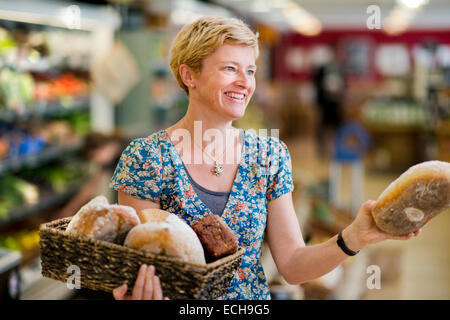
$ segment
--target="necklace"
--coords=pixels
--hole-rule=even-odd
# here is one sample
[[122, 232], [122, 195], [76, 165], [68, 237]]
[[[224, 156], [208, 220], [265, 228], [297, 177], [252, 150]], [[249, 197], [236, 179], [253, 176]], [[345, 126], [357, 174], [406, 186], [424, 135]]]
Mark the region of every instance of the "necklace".
[[[209, 156], [213, 161], [214, 159], [215, 164], [211, 170], [210, 171], [212, 174], [218, 177], [218, 176], [222, 175], [223, 171], [223, 167], [220, 165], [219, 164], [217, 160], [208, 153], [200, 146], [197, 143], [197, 145], [202, 151], [204, 153]], [[223, 155], [226, 149], [225, 147], [221, 155], [221, 156]], [[194, 140], [194, 144], [196, 144], [195, 139]]]

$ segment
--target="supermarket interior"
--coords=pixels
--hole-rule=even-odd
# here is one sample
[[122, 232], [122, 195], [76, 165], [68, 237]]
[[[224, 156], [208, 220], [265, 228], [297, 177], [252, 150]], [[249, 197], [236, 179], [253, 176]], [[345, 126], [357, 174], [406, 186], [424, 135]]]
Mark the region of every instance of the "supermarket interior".
[[[92, 1], [23, 0], [0, 0], [0, 299], [57, 300], [112, 298], [111, 294], [71, 288], [64, 282], [42, 276], [39, 228], [44, 223], [72, 216], [94, 196], [104, 195], [110, 203], [118, 203], [117, 193], [108, 185], [123, 151], [133, 139], [148, 136], [175, 123], [183, 117], [188, 107], [188, 96], [179, 88], [169, 66], [171, 43], [182, 26], [208, 15], [239, 18], [259, 34], [259, 56], [257, 60], [256, 89], [243, 117], [233, 122], [235, 127], [276, 133], [289, 149], [292, 165], [294, 206], [305, 243], [311, 245], [325, 242], [351, 223], [364, 201], [377, 198], [390, 184], [411, 166], [429, 160], [450, 161], [450, 2], [446, 0], [233, 0], [99, 0]], [[389, 240], [371, 245], [320, 278], [298, 285], [288, 284], [278, 271], [266, 242], [262, 249], [262, 263], [272, 299], [303, 300], [369, 300], [450, 299], [450, 210], [446, 209], [424, 226], [420, 235], [409, 240]], [[373, 281], [377, 271], [382, 280]]]

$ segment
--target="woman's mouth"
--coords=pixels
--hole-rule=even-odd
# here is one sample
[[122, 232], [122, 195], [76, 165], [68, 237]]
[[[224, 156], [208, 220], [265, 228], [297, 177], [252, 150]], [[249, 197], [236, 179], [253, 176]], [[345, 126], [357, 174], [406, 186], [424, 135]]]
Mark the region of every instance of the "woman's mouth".
[[242, 103], [243, 102], [244, 102], [246, 95], [242, 93], [230, 92], [225, 92], [225, 95], [234, 101]]

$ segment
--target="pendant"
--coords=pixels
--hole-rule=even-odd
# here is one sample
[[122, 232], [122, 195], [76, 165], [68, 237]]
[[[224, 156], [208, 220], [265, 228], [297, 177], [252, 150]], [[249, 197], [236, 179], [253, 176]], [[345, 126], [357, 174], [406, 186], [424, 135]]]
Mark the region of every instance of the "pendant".
[[211, 170], [212, 174], [217, 175], [215, 176], [220, 176], [223, 172], [223, 167], [219, 165], [218, 164], [216, 160], [215, 165]]

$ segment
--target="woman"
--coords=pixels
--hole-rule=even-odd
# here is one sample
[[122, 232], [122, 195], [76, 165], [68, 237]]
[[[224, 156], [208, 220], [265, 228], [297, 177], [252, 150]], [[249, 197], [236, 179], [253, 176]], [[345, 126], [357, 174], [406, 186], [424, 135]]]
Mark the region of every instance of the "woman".
[[[261, 263], [261, 248], [264, 233], [266, 229], [270, 249], [279, 271], [289, 283], [298, 284], [321, 276], [335, 268], [351, 254], [370, 244], [387, 239], [410, 239], [414, 234], [403, 237], [394, 237], [379, 231], [374, 224], [370, 212], [375, 205], [375, 201], [368, 201], [362, 206], [356, 219], [341, 233], [348, 250], [337, 245], [337, 235], [324, 243], [312, 246], [305, 246], [294, 209], [292, 198], [293, 187], [290, 156], [285, 144], [276, 138], [261, 136], [232, 127], [232, 121], [242, 117], [255, 88], [256, 59], [258, 55], [257, 36], [240, 20], [217, 17], [205, 17], [183, 27], [173, 42], [170, 65], [179, 85], [189, 97], [189, 106], [185, 117], [168, 129], [157, 132], [145, 138], [135, 139], [123, 153], [110, 185], [118, 192], [119, 204], [133, 206], [137, 211], [146, 208], [160, 208], [177, 214], [190, 225], [210, 213], [219, 214], [236, 234], [240, 245], [246, 249], [241, 266], [233, 279], [224, 299], [270, 299], [269, 289]], [[114, 289], [115, 299], [162, 299], [161, 285], [153, 267], [143, 266], [140, 270], [131, 296], [125, 296], [127, 285]], [[215, 137], [215, 149], [205, 142], [200, 131], [210, 138]]]

